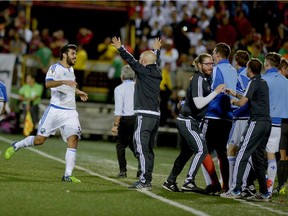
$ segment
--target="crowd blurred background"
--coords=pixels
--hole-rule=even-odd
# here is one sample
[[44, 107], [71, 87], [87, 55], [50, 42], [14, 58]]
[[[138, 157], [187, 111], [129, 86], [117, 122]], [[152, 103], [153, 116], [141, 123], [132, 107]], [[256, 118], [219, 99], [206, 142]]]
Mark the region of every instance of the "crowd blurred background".
[[[126, 48], [138, 59], [143, 50], [151, 49], [152, 40], [156, 37], [160, 37], [164, 43], [161, 52], [161, 65], [163, 72], [163, 80], [161, 84], [161, 125], [169, 125], [174, 120], [178, 113], [176, 103], [185, 96], [185, 91], [189, 83], [189, 79], [195, 72], [192, 62], [202, 52], [211, 53], [216, 43], [224, 42], [232, 47], [231, 63], [234, 52], [240, 49], [248, 51], [252, 57], [259, 58], [262, 62], [267, 52], [274, 51], [288, 59], [288, 2], [282, 1], [221, 1], [209, 0], [193, 1], [183, 0], [173, 1], [169, 0], [145, 1], [67, 1], [0, 1], [0, 53], [14, 53], [17, 57], [13, 78], [13, 86], [20, 88], [24, 83], [25, 74], [34, 74], [37, 83], [44, 84], [45, 75], [51, 63], [58, 60], [60, 47], [68, 43], [76, 43], [79, 47], [77, 58], [79, 62], [75, 67], [79, 87], [90, 93], [104, 92], [106, 96], [103, 103], [113, 103], [113, 90], [119, 81], [119, 71], [124, 64], [119, 57], [115, 48], [110, 45], [113, 35], [120, 36]], [[100, 74], [92, 72], [102, 67], [106, 65]], [[48, 98], [47, 92], [43, 91], [42, 98]], [[95, 102], [99, 102], [96, 97]]]

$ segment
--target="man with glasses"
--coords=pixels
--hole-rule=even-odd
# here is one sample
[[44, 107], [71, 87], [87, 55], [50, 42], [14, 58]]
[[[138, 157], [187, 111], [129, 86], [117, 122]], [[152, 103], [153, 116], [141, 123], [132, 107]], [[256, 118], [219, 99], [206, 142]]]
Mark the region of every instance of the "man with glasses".
[[181, 139], [181, 150], [179, 155], [176, 159], [170, 174], [163, 186], [163, 188], [169, 191], [176, 192], [180, 191], [176, 183], [176, 179], [183, 169], [188, 160], [194, 155], [184, 183], [182, 187], [182, 191], [191, 191], [198, 192], [199, 190], [195, 183], [195, 177], [201, 164], [208, 152], [204, 137], [200, 129], [200, 125], [206, 113], [208, 107], [208, 103], [224, 90], [225, 85], [221, 84], [215, 88], [215, 90], [211, 92], [210, 79], [213, 69], [213, 60], [211, 55], [203, 53], [198, 56], [195, 61], [198, 72], [193, 77], [187, 90], [186, 99], [184, 104], [181, 109], [180, 114], [177, 119], [177, 126]]
[[[229, 188], [229, 165], [227, 157], [227, 151], [226, 147], [232, 125], [233, 114], [229, 95], [222, 92], [213, 99], [209, 104], [207, 113], [205, 119], [205, 123], [203, 129], [203, 133], [206, 134], [206, 140], [208, 148], [208, 152], [211, 154], [216, 151], [218, 159], [220, 163], [220, 170], [223, 181], [222, 189], [226, 192]], [[229, 58], [231, 51], [230, 47], [225, 43], [217, 43], [213, 51], [213, 57], [215, 65], [213, 71], [211, 90], [214, 91], [219, 84], [225, 84], [227, 88], [231, 89], [236, 92], [237, 76], [237, 72], [235, 68], [229, 63]], [[213, 185], [210, 178], [207, 174], [203, 168], [203, 171], [207, 185], [206, 190], [207, 193], [213, 193], [220, 192], [221, 188], [219, 188], [219, 185]]]

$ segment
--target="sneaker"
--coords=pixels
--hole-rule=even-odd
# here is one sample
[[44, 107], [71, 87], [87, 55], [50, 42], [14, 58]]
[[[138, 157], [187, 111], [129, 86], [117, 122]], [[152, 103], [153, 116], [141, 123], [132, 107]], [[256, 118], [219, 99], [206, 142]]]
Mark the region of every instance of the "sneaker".
[[136, 182], [127, 188], [134, 189], [142, 189], [151, 190], [152, 188], [152, 187], [151, 183], [144, 183], [140, 181], [138, 181]]
[[254, 196], [256, 194], [256, 190], [254, 185], [249, 185], [251, 186], [245, 187], [245, 188], [241, 193], [241, 198], [246, 199], [246, 198]]
[[75, 177], [73, 176], [63, 176], [62, 179], [62, 181], [66, 182], [81, 183], [81, 181]]
[[220, 183], [218, 183], [214, 185], [211, 184], [206, 186], [206, 188], [204, 190], [206, 194], [215, 194], [221, 192], [221, 187]]
[[15, 146], [14, 146], [16, 142], [14, 142], [10, 147], [6, 149], [5, 153], [5, 157], [7, 160], [11, 158], [16, 151], [15, 148]]
[[127, 175], [126, 171], [124, 171], [117, 174], [118, 179], [119, 178], [126, 178], [127, 176]]
[[224, 193], [222, 193], [221, 192], [220, 197], [225, 198], [236, 199], [241, 198], [241, 194], [240, 191], [235, 192], [234, 190], [230, 190]]
[[251, 201], [264, 202], [270, 202], [271, 200], [271, 193], [268, 192], [267, 194], [263, 194], [260, 192], [257, 193], [253, 196], [252, 197], [248, 197], [247, 200]]
[[279, 190], [279, 194], [286, 194], [286, 186], [285, 185]]
[[276, 194], [285, 194], [286, 193], [286, 189], [285, 185], [281, 186], [280, 186], [272, 190], [274, 191], [271, 193]]
[[162, 186], [162, 188], [163, 188], [169, 191], [174, 192], [181, 192], [178, 187], [176, 183], [174, 182], [175, 183], [170, 183], [167, 181], [166, 180]]
[[181, 190], [185, 192], [185, 191], [188, 192], [200, 192], [204, 193], [204, 190], [201, 188], [197, 187], [197, 186], [194, 181], [191, 181], [184, 183], [181, 189]]

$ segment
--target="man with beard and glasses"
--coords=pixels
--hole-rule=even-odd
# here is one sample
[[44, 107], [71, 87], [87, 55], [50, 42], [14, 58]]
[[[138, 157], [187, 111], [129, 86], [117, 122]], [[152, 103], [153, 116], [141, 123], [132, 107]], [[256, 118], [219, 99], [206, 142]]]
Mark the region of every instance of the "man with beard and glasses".
[[76, 63], [76, 54], [77, 46], [73, 44], [68, 44], [60, 49], [60, 62], [52, 65], [49, 69], [46, 76], [46, 87], [51, 89], [51, 96], [50, 103], [43, 115], [39, 123], [38, 131], [36, 136], [29, 136], [22, 140], [14, 143], [5, 151], [5, 158], [9, 159], [20, 149], [26, 147], [42, 145], [50, 135], [54, 135], [57, 129], [60, 129], [63, 140], [67, 143], [67, 147], [65, 159], [66, 163], [66, 168], [61, 181], [68, 182], [80, 183], [81, 181], [73, 176], [71, 175], [74, 168], [76, 157], [76, 153], [78, 142], [81, 137], [81, 128], [76, 109], [75, 94], [79, 96], [82, 101], [87, 101], [88, 95], [84, 92], [76, 88], [77, 84], [75, 80], [74, 70], [72, 66]]
[[[200, 128], [200, 125], [207, 112], [209, 102], [213, 100], [216, 96], [224, 90], [225, 84], [221, 84], [216, 87], [214, 91], [211, 92], [210, 82], [213, 69], [213, 57], [209, 54], [203, 53], [198, 56], [195, 61], [195, 64], [199, 72], [194, 75], [187, 90], [185, 103], [182, 107], [179, 115], [177, 119], [177, 128], [181, 138], [181, 142], [180, 144], [181, 148], [179, 156], [175, 160], [171, 173], [162, 187], [168, 191], [177, 192], [181, 191], [177, 188], [176, 179], [179, 174], [180, 174], [188, 160], [193, 156], [186, 178], [181, 190], [184, 191], [200, 192], [202, 190], [195, 185], [195, 177], [202, 162], [208, 153], [206, 142]], [[206, 167], [207, 164], [203, 164], [208, 171], [210, 167]]]

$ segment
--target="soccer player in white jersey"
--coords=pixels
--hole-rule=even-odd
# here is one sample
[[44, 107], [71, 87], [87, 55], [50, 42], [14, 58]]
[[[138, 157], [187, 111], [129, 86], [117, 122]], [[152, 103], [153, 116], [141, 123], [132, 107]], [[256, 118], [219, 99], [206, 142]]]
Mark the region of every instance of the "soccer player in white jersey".
[[67, 149], [65, 158], [66, 164], [65, 172], [61, 181], [79, 183], [82, 181], [71, 175], [75, 164], [77, 147], [81, 134], [81, 128], [76, 109], [75, 93], [79, 96], [82, 101], [87, 101], [88, 95], [84, 92], [76, 88], [77, 84], [75, 78], [73, 67], [76, 61], [76, 54], [77, 46], [73, 44], [68, 44], [60, 49], [60, 62], [52, 65], [49, 69], [46, 76], [46, 87], [51, 89], [51, 98], [50, 103], [43, 115], [39, 123], [38, 131], [36, 136], [29, 136], [22, 140], [14, 143], [5, 151], [5, 158], [10, 159], [15, 152], [22, 148], [37, 145], [42, 145], [50, 135], [54, 135], [57, 129], [59, 128], [64, 142], [67, 142]]

